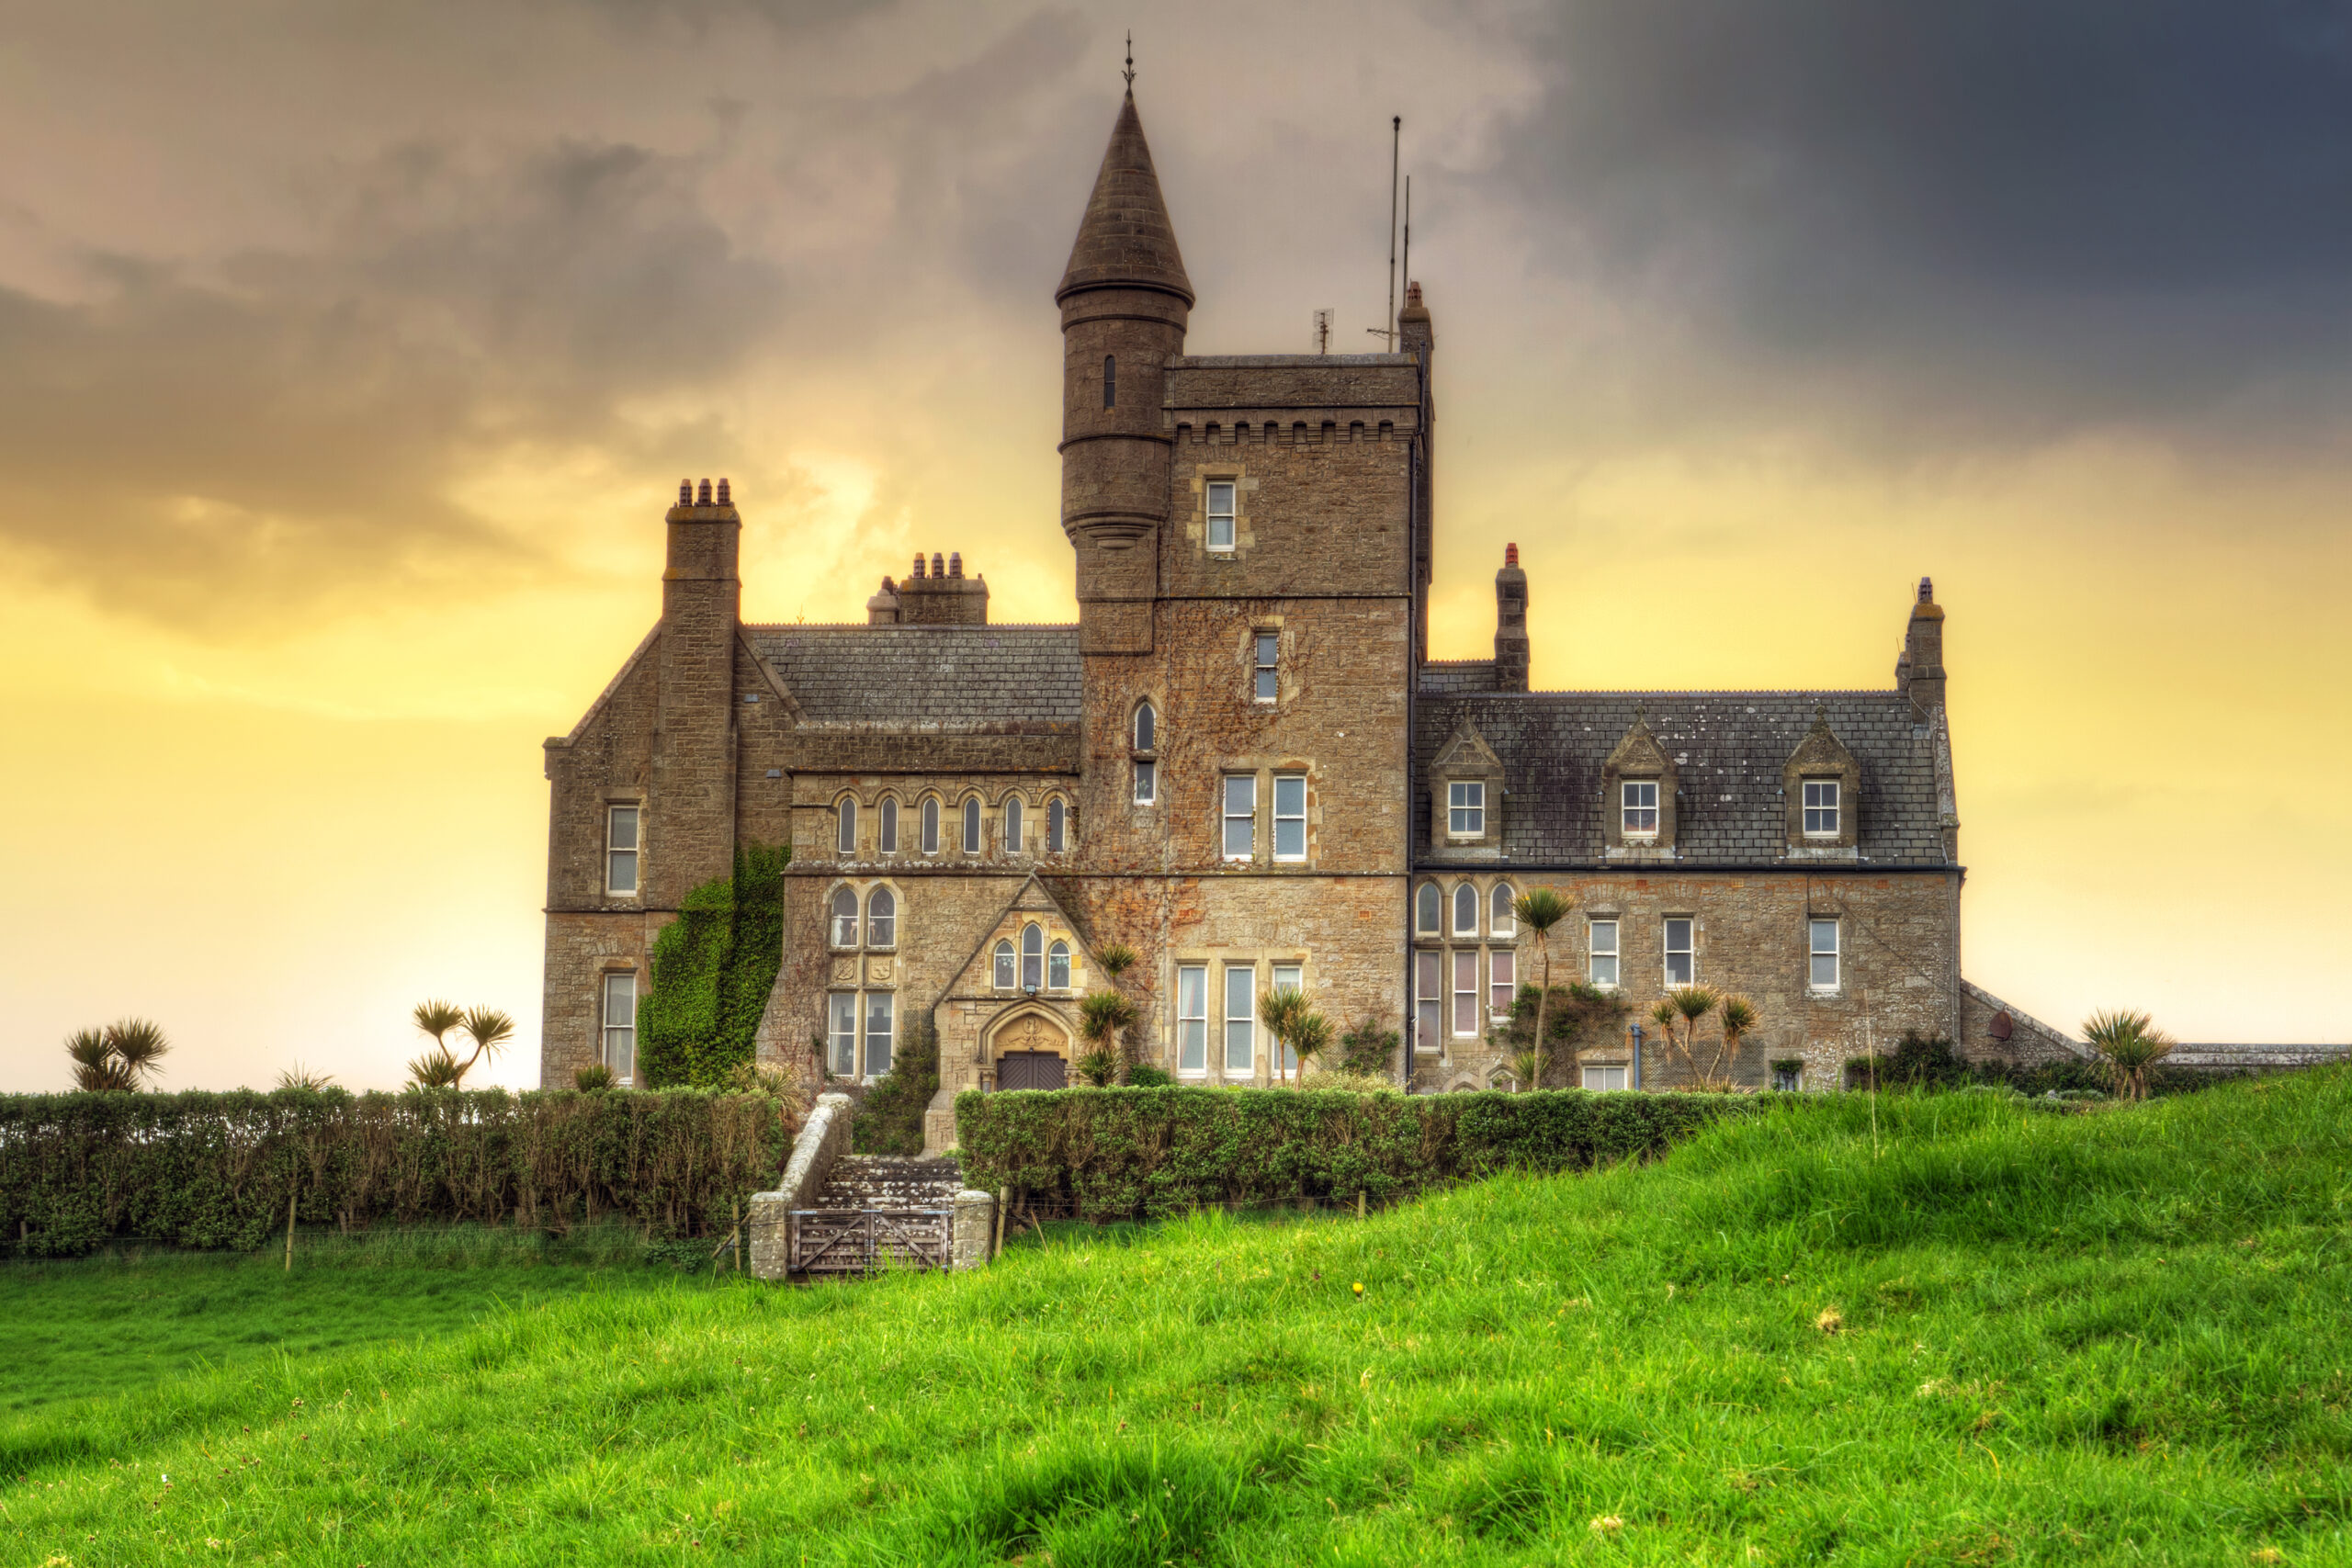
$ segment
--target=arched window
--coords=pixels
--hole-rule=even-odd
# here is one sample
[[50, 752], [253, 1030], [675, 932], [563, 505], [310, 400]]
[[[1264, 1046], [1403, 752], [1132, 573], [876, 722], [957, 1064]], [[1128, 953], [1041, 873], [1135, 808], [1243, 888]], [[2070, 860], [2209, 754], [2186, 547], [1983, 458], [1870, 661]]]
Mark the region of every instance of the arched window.
[[1515, 892], [1509, 883], [1499, 883], [1493, 889], [1491, 901], [1490, 933], [1497, 938], [1513, 937], [1516, 933]]
[[1047, 987], [1052, 989], [1063, 990], [1070, 987], [1070, 956], [1067, 942], [1057, 940], [1051, 944], [1048, 953]]
[[1047, 852], [1057, 854], [1064, 852], [1067, 847], [1067, 808], [1064, 801], [1057, 796], [1049, 801], [1047, 818]]
[[857, 804], [854, 798], [845, 797], [838, 804], [837, 851], [842, 855], [854, 854], [856, 849], [857, 816]]
[[875, 889], [868, 901], [866, 931], [868, 945], [877, 947], [889, 947], [895, 945], [895, 897], [888, 887]]
[[925, 797], [921, 806], [920, 844], [922, 853], [933, 856], [940, 852], [940, 804], [935, 797]]
[[1152, 704], [1147, 701], [1136, 709], [1134, 727], [1134, 749], [1140, 752], [1153, 752], [1156, 749], [1157, 715]]
[[1012, 989], [1015, 982], [1015, 963], [1013, 944], [1008, 940], [1000, 940], [995, 946], [993, 953], [993, 985], [1000, 989]]
[[881, 804], [879, 815], [878, 849], [881, 853], [895, 854], [899, 848], [899, 805], [895, 798], [886, 796]]
[[1455, 935], [1476, 937], [1478, 926], [1478, 897], [1476, 888], [1469, 883], [1463, 883], [1455, 890], [1453, 924]]
[[1439, 888], [1435, 883], [1423, 883], [1416, 894], [1416, 914], [1415, 928], [1418, 935], [1437, 936], [1441, 932], [1442, 896]]
[[857, 946], [859, 921], [857, 897], [851, 888], [843, 886], [837, 889], [831, 901], [833, 946], [845, 948]]
[[1023, 809], [1023, 802], [1016, 795], [1006, 798], [1003, 807], [1004, 846], [1008, 852], [1018, 853], [1022, 852]]
[[1043, 987], [1043, 938], [1041, 927], [1032, 924], [1024, 928], [1022, 936], [1022, 989], [1035, 990]]
[[1115, 356], [1106, 355], [1103, 362], [1102, 378], [1102, 406], [1105, 410], [1115, 408]]
[[963, 820], [962, 843], [963, 852], [975, 855], [981, 852], [981, 807], [978, 798], [967, 798], [963, 804], [962, 812]]

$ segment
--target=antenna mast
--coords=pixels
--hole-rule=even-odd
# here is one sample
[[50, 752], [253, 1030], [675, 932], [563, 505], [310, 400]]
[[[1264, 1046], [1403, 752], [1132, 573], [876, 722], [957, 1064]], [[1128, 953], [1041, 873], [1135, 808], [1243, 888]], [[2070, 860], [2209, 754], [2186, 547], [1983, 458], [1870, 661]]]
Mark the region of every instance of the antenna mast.
[[1401, 116], [1392, 116], [1392, 197], [1387, 310], [1384, 320], [1384, 332], [1393, 351], [1396, 341], [1396, 296], [1397, 253], [1397, 187], [1401, 139]]
[[1404, 182], [1404, 251], [1406, 281], [1409, 289], [1412, 281], [1409, 264], [1410, 229], [1410, 178], [1407, 176]]

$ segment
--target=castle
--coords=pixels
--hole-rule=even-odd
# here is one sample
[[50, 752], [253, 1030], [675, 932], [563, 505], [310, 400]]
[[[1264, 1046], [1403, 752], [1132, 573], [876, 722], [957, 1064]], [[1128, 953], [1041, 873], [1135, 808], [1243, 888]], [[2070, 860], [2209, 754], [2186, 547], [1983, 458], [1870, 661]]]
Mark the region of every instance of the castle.
[[[651, 940], [692, 886], [728, 873], [738, 842], [789, 843], [783, 960], [760, 1032], [759, 1054], [871, 1082], [912, 1026], [936, 1030], [942, 1089], [929, 1122], [933, 1146], [952, 1141], [954, 1091], [1062, 1085], [1076, 1055], [1079, 999], [1103, 986], [1106, 947], [1136, 955], [1117, 984], [1138, 1004], [1128, 1049], [1187, 1082], [1266, 1084], [1285, 1071], [1256, 1018], [1261, 992], [1296, 986], [1341, 1027], [1367, 1019], [1400, 1033], [1388, 1071], [1415, 1092], [1494, 1086], [1514, 1070], [1488, 1037], [1537, 962], [1511, 901], [1545, 886], [1576, 902], [1548, 940], [1554, 975], [1618, 991], [1636, 1025], [1669, 987], [1697, 983], [1749, 996], [1760, 1015], [1742, 1076], [1834, 1088], [1848, 1058], [1917, 1029], [2014, 1061], [2076, 1049], [1962, 979], [1960, 852], [1939, 609], [1923, 578], [1905, 616], [1893, 686], [1871, 691], [1530, 692], [1530, 584], [1511, 548], [1498, 572], [1493, 659], [1430, 660], [1436, 334], [1419, 284], [1409, 284], [1391, 354], [1199, 356], [1183, 352], [1193, 293], [1129, 90], [1056, 293], [1064, 341], [1062, 526], [1074, 555], [1076, 625], [993, 625], [984, 580], [936, 554], [879, 587], [863, 625], [747, 625], [740, 618], [739, 516], [726, 480], [682, 489], [670, 513], [661, 620], [575, 728], [546, 747], [551, 796], [542, 1081], [602, 1059], [628, 1079]], [[1589, 1089], [1658, 1088], [1679, 1080], [1652, 1025], [1588, 1045], [1572, 1068]]]

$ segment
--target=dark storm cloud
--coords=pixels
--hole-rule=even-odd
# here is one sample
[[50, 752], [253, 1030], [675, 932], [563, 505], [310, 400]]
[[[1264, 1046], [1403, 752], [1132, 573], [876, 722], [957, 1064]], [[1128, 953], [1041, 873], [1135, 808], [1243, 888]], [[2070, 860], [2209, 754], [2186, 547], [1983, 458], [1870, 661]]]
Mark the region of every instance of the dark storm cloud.
[[314, 247], [239, 253], [199, 276], [139, 258], [88, 257], [89, 298], [66, 303], [0, 288], [0, 535], [44, 570], [113, 606], [229, 636], [353, 598], [440, 589], [458, 572], [492, 579], [541, 569], [526, 550], [451, 504], [448, 485], [469, 458], [521, 443], [617, 439], [616, 404], [726, 373], [766, 331], [782, 306], [777, 269], [740, 254], [697, 202], [695, 164], [622, 145], [560, 144], [493, 164], [470, 164], [439, 145], [413, 144], [333, 175]]
[[1504, 164], [1501, 194], [1522, 204], [1562, 270], [1644, 292], [1715, 344], [1738, 344], [1752, 373], [1801, 372], [1867, 396], [1889, 421], [2017, 435], [2111, 418], [2293, 420], [2317, 397], [2340, 403], [2352, 321], [2352, 9], [2339, 4], [2104, 4], [2090, 0], [1981, 0], [1925, 6], [1870, 0], [1586, 0], [1555, 16], [1542, 49], [1553, 62], [1545, 100]]

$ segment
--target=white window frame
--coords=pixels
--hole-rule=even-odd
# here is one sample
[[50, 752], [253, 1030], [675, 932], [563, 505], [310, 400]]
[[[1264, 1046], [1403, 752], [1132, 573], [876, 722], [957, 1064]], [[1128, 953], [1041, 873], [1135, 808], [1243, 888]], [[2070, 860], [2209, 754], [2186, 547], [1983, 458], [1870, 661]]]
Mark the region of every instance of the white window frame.
[[1476, 1039], [1483, 1033], [1478, 1022], [1483, 1010], [1479, 1004], [1479, 976], [1478, 950], [1475, 948], [1450, 949], [1452, 1034], [1456, 1039]]
[[[1224, 966], [1224, 1075], [1227, 1077], [1255, 1078], [1256, 990], [1255, 965], [1251, 964], [1228, 964]], [[1239, 991], [1238, 1009], [1237, 1012], [1237, 980]]]
[[1156, 760], [1142, 757], [1134, 761], [1134, 804], [1149, 807], [1156, 804]]
[[993, 987], [997, 989], [1009, 991], [1017, 988], [1017, 954], [1015, 947], [1010, 939], [1000, 939], [994, 945], [991, 956]]
[[1498, 1021], [1506, 1021], [1510, 1017], [1515, 1000], [1517, 986], [1515, 953], [1512, 949], [1495, 949], [1488, 952], [1488, 992], [1490, 1015]]
[[[1303, 990], [1303, 964], [1276, 963], [1270, 967], [1269, 991], [1291, 990], [1295, 992]], [[1280, 1061], [1279, 1070], [1295, 1079], [1300, 1074], [1301, 1065], [1295, 1051], [1287, 1044], [1278, 1043], [1276, 1049]]]
[[[886, 989], [863, 992], [864, 1005], [860, 1010], [863, 1018], [864, 1045], [863, 1076], [869, 1079], [879, 1077], [888, 1071], [893, 1059], [895, 1041], [895, 1018], [894, 993]], [[879, 1043], [878, 1064], [876, 1044], [877, 1039]]]
[[[616, 1083], [624, 1086], [633, 1085], [637, 1027], [637, 976], [634, 971], [608, 971], [604, 975], [600, 999], [601, 1062], [613, 1073]], [[627, 1022], [615, 1023], [616, 1010], [625, 1007]]]
[[[1221, 858], [1227, 863], [1247, 863], [1255, 860], [1254, 825], [1257, 804], [1257, 776], [1253, 773], [1228, 773], [1222, 776], [1220, 787], [1220, 840]], [[1246, 792], [1245, 809], [1239, 812], [1234, 810], [1236, 785], [1243, 786]], [[1244, 847], [1238, 853], [1233, 849], [1236, 823], [1240, 824]]]
[[1485, 836], [1485, 781], [1451, 781], [1448, 784], [1448, 818], [1447, 831], [1449, 839], [1474, 839]]
[[[1451, 936], [1476, 940], [1478, 933], [1478, 908], [1481, 897], [1475, 884], [1466, 882], [1457, 885], [1449, 897], [1452, 917]], [[1468, 925], [1462, 923], [1465, 904], [1470, 916]]]
[[[1621, 837], [1627, 840], [1656, 840], [1660, 835], [1662, 818], [1661, 803], [1662, 781], [1656, 779], [1621, 779]], [[1647, 814], [1647, 826], [1636, 828], [1634, 821], [1636, 812]]]
[[1589, 1092], [1620, 1092], [1627, 1089], [1628, 1066], [1622, 1065], [1592, 1065], [1582, 1067], [1582, 1087]]
[[[1614, 918], [1589, 919], [1588, 923], [1588, 980], [1597, 990], [1614, 991], [1622, 985], [1622, 922]], [[1611, 972], [1605, 979], [1601, 975], [1600, 964], [1605, 958]], [[1607, 945], [1602, 946], [1602, 934], [1605, 930]]]
[[1187, 964], [1177, 966], [1177, 1071], [1182, 1077], [1204, 1077], [1207, 1071], [1206, 1050], [1207, 1029], [1206, 991], [1207, 965]]
[[[1807, 839], [1835, 839], [1841, 836], [1842, 804], [1840, 781], [1836, 779], [1805, 779], [1801, 782], [1801, 817], [1802, 835]], [[1816, 791], [1822, 792], [1816, 805]], [[1826, 825], [1817, 827], [1816, 818]]]
[[978, 855], [984, 852], [985, 836], [980, 802], [977, 796], [967, 796], [961, 805], [962, 852], [967, 855]]
[[[842, 884], [829, 896], [828, 908], [830, 942], [834, 949], [855, 949], [858, 945], [862, 923], [857, 895], [854, 887]], [[846, 914], [842, 907], [845, 899], [849, 907]]]
[[1511, 884], [1504, 882], [1496, 884], [1488, 897], [1490, 935], [1496, 939], [1516, 939], [1515, 889]]
[[1057, 854], [1066, 852], [1068, 842], [1068, 806], [1059, 795], [1049, 799], [1047, 807], [1046, 852]]
[[[1662, 972], [1665, 987], [1669, 990], [1697, 984], [1696, 953], [1696, 920], [1694, 916], [1665, 917], [1661, 923], [1663, 958]], [[1687, 974], [1678, 978], [1675, 974], [1675, 962], [1678, 956], [1686, 960]], [[1675, 946], [1678, 927], [1681, 928], [1682, 947]]]
[[[640, 897], [642, 885], [643, 808], [637, 805], [615, 805], [607, 807], [607, 845], [605, 854], [605, 891], [608, 896]], [[618, 885], [615, 875], [625, 856], [629, 880], [626, 886]], [[617, 842], [623, 818], [627, 820], [628, 843], [624, 846]]]
[[935, 856], [940, 852], [942, 843], [940, 816], [940, 800], [934, 796], [926, 796], [921, 806], [920, 841], [921, 852], [927, 856]]
[[1440, 949], [1420, 949], [1413, 954], [1415, 1049], [1443, 1055], [1445, 1041], [1445, 1008], [1443, 954]]
[[895, 797], [885, 795], [878, 808], [877, 852], [883, 854], [896, 854], [899, 849], [899, 804]]
[[1253, 633], [1253, 700], [1261, 704], [1274, 704], [1279, 696], [1279, 662], [1280, 635], [1277, 631], [1260, 629]]
[[1065, 991], [1071, 988], [1071, 958], [1069, 947], [1066, 942], [1057, 939], [1048, 945], [1046, 953], [1046, 989]]
[[856, 847], [858, 805], [854, 797], [846, 796], [836, 803], [837, 821], [836, 848], [837, 855], [854, 857]]
[[1006, 797], [1001, 807], [1003, 843], [1006, 852], [1016, 855], [1022, 852], [1023, 802], [1018, 795]]
[[889, 886], [875, 887], [867, 897], [865, 930], [866, 946], [874, 948], [895, 948], [896, 895]]
[[[1835, 995], [1842, 988], [1842, 922], [1836, 918], [1808, 917], [1808, 990], [1814, 995]], [[1829, 977], [1826, 984], [1820, 979], [1822, 962], [1827, 960]], [[1824, 931], [1827, 933], [1828, 945], [1825, 948], [1822, 944]]]
[[1205, 481], [1204, 511], [1205, 514], [1207, 548], [1213, 553], [1230, 554], [1236, 550], [1238, 481], [1233, 479], [1216, 479]]
[[831, 1069], [835, 1077], [850, 1078], [857, 1076], [857, 1031], [859, 1019], [858, 992], [839, 990], [828, 992], [828, 1016]]
[[[1277, 773], [1272, 776], [1274, 851], [1273, 858], [1278, 862], [1303, 863], [1307, 857], [1306, 776], [1302, 773]], [[1295, 847], [1285, 848], [1285, 829], [1292, 829], [1291, 838]]]

